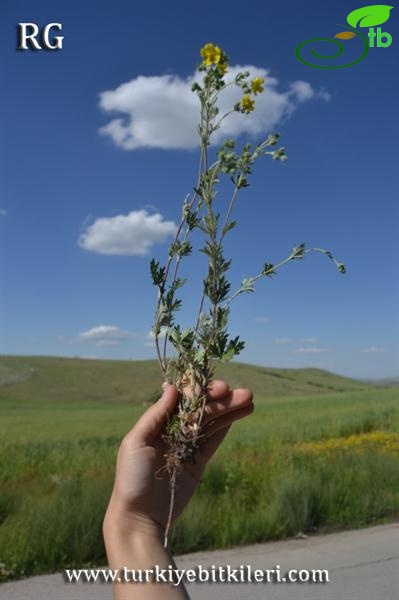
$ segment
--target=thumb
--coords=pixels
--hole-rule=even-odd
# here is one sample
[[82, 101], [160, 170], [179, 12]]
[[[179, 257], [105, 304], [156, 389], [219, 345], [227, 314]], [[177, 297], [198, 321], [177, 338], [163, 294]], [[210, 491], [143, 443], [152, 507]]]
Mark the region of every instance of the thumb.
[[171, 384], [164, 384], [164, 390], [162, 395], [159, 400], [152, 405], [140, 418], [134, 427], [131, 433], [137, 441], [149, 444], [153, 443], [162, 432], [167, 422], [168, 418], [172, 413], [176, 405], [176, 402], [179, 394], [177, 388]]

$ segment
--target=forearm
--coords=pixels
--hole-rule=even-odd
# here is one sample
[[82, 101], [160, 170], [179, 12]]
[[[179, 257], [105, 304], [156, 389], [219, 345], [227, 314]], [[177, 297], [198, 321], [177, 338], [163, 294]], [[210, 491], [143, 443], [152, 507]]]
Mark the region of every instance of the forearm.
[[[163, 547], [163, 529], [154, 522], [143, 516], [129, 514], [122, 510], [112, 498], [104, 520], [103, 532], [109, 565], [110, 569], [123, 571], [125, 567], [130, 570], [151, 570], [156, 564], [161, 569], [168, 569], [170, 565], [175, 569], [175, 564], [169, 550]], [[143, 582], [128, 582], [114, 583], [114, 592], [115, 600], [189, 600], [189, 597], [182, 583], [178, 586], [159, 582], [146, 582], [143, 574]]]

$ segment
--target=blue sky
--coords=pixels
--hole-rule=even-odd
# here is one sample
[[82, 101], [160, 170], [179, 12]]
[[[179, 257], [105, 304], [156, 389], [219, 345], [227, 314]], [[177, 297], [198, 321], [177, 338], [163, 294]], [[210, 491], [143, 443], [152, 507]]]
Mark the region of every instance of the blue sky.
[[[192, 190], [198, 154], [190, 132], [192, 107], [181, 99], [199, 58], [198, 50], [208, 40], [218, 44], [229, 54], [231, 65], [247, 65], [267, 73], [267, 87], [259, 117], [252, 113], [254, 134], [242, 133], [240, 140], [260, 141], [271, 128], [280, 132], [290, 160], [284, 164], [264, 159], [256, 165], [251, 187], [243, 191], [234, 214], [240, 225], [231, 235], [225, 253], [233, 258], [232, 279], [236, 285], [243, 276], [256, 273], [264, 261], [279, 262], [297, 242], [328, 248], [347, 265], [348, 273], [341, 276], [325, 256], [314, 254], [285, 266], [274, 279], [260, 282], [256, 294], [241, 296], [233, 307], [230, 330], [248, 342], [240, 360], [268, 366], [295, 367], [315, 366], [353, 377], [386, 377], [398, 374], [395, 332], [397, 313], [397, 158], [397, 45], [395, 34], [390, 48], [373, 48], [362, 62], [350, 68], [332, 70], [312, 69], [295, 58], [295, 46], [308, 38], [336, 35], [349, 12], [362, 6], [356, 3], [316, 2], [203, 2], [195, 8], [186, 2], [76, 2], [15, 1], [2, 3], [0, 49], [3, 77], [1, 111], [0, 249], [1, 253], [0, 353], [115, 358], [149, 358], [155, 355], [148, 333], [152, 324], [156, 292], [149, 280], [149, 259], [165, 257], [171, 222], [177, 222], [183, 197]], [[16, 24], [20, 22], [63, 23], [64, 47], [59, 51], [16, 51]], [[198, 306], [198, 286], [186, 288], [182, 322], [190, 324]], [[182, 273], [202, 278], [204, 261], [197, 253]], [[382, 30], [397, 32], [398, 16], [396, 7]], [[358, 39], [345, 42], [348, 56], [356, 56]], [[115, 254], [103, 253], [117, 243]]]

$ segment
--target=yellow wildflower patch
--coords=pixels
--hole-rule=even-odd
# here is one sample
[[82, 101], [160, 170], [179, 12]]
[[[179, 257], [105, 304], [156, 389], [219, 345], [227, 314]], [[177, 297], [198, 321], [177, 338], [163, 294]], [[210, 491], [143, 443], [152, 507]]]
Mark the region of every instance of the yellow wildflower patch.
[[346, 437], [332, 438], [325, 440], [299, 443], [294, 446], [294, 450], [300, 453], [316, 455], [336, 453], [337, 452], [351, 452], [349, 451], [361, 452], [367, 450], [373, 450], [381, 452], [399, 452], [399, 433], [382, 431], [374, 431], [368, 433], [356, 434]]

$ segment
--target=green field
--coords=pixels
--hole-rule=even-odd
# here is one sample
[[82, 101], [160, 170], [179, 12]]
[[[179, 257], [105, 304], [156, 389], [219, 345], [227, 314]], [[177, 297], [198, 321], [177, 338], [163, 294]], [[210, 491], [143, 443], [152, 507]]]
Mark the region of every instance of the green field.
[[[234, 363], [221, 367], [217, 374], [233, 387], [250, 387], [254, 392], [255, 412], [248, 418], [236, 424], [209, 467], [205, 478], [188, 508], [176, 525], [172, 537], [172, 550], [177, 553], [291, 536], [299, 532], [311, 532], [358, 526], [397, 519], [399, 514], [399, 440], [398, 389], [377, 387], [316, 369], [273, 369]], [[53, 571], [69, 566], [106, 564], [100, 527], [112, 485], [115, 458], [119, 441], [150, 402], [158, 396], [160, 379], [157, 363], [149, 361], [107, 361], [38, 357], [0, 357], [0, 579]]]

